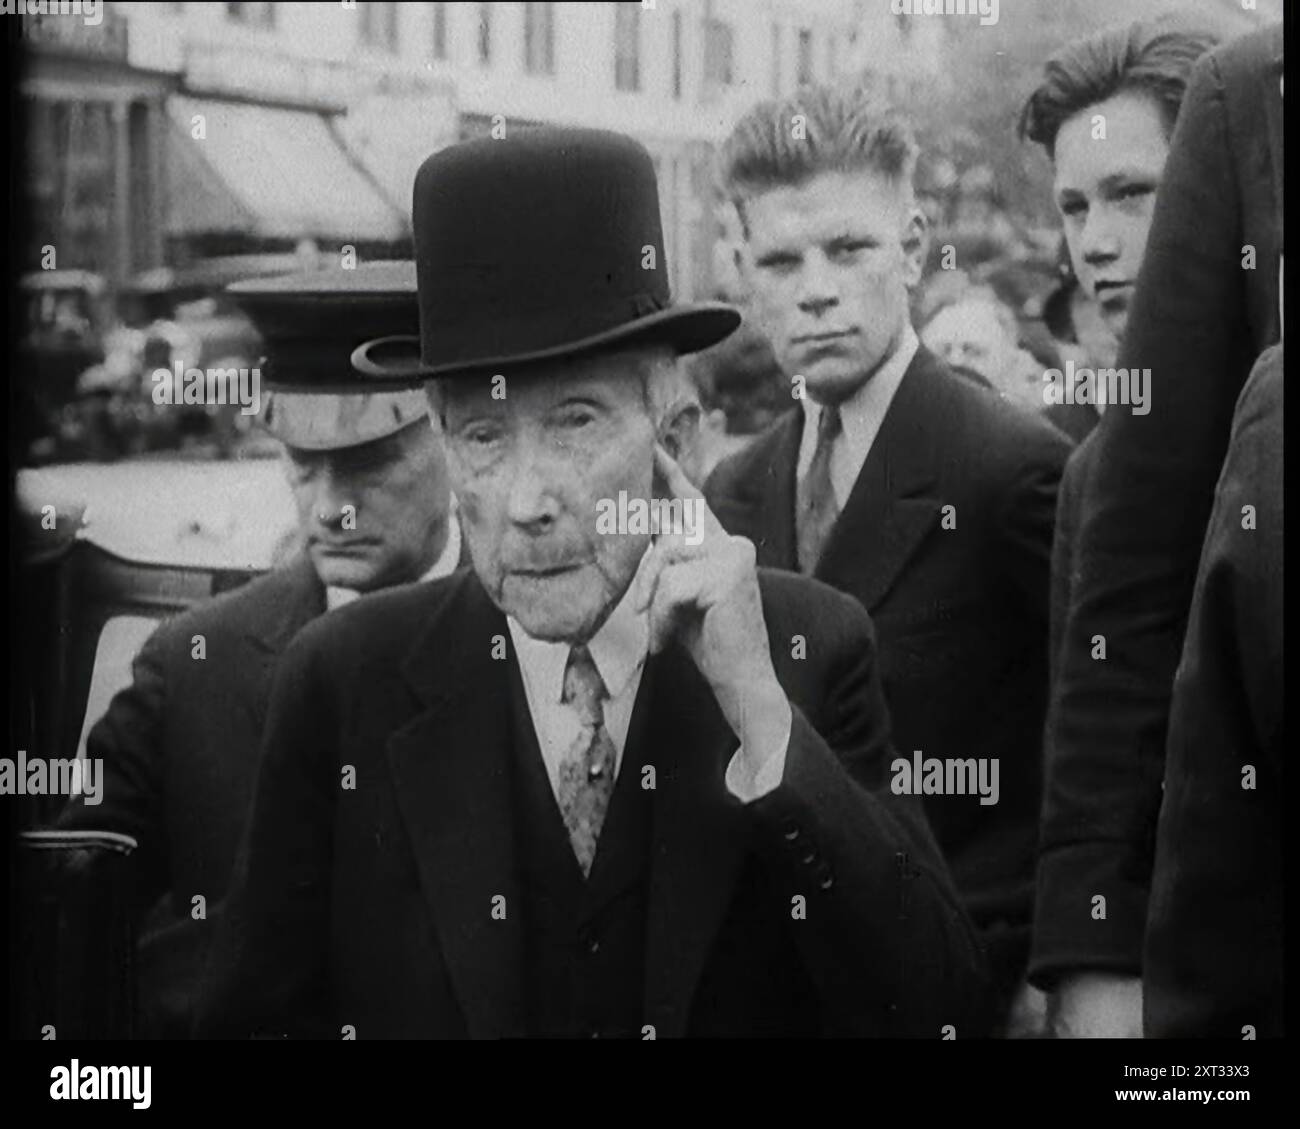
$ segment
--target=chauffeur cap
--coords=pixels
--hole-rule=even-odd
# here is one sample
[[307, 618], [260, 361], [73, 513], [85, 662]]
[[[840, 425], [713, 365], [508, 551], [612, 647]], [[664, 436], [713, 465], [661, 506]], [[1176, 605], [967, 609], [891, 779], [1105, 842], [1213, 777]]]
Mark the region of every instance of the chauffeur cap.
[[352, 369], [349, 357], [357, 345], [378, 334], [414, 333], [418, 327], [415, 266], [411, 261], [385, 261], [235, 283], [226, 292], [249, 314], [263, 340], [265, 354], [260, 363], [264, 389], [262, 419], [268, 430], [287, 445], [306, 450], [342, 449], [378, 440], [428, 418], [428, 404], [421, 390], [384, 388]]

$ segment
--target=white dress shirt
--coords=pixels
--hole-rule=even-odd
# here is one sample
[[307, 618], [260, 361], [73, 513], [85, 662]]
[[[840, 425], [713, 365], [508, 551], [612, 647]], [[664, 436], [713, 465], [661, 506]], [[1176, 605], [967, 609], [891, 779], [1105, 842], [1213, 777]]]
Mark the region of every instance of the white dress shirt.
[[[919, 347], [917, 335], [911, 325], [907, 323], [898, 349], [864, 385], [840, 405], [842, 429], [832, 448], [829, 468], [832, 487], [839, 510], [843, 510], [899, 386]], [[823, 407], [806, 395], [803, 399], [804, 421], [796, 472], [797, 480], [802, 481], [805, 477], [816, 449], [819, 421]]]
[[[448, 514], [448, 535], [443, 551], [430, 569], [419, 578], [419, 582], [430, 581], [449, 575], [456, 569], [461, 553], [461, 533], [454, 503]], [[339, 587], [326, 587], [327, 612], [352, 602], [362, 594], [356, 590]]]
[[[520, 667], [531, 717], [553, 791], [557, 796], [561, 763], [573, 746], [582, 728], [576, 710], [562, 701], [564, 677], [571, 648], [569, 643], [533, 639], [513, 617], [506, 617]], [[633, 610], [631, 585], [586, 647], [609, 694], [603, 705], [603, 721], [615, 749], [615, 777], [621, 768], [630, 722], [648, 651], [648, 613]], [[763, 760], [761, 769], [751, 776], [738, 749], [727, 768], [726, 783], [731, 793], [744, 802], [756, 800], [780, 785], [791, 732], [788, 725], [774, 751]], [[671, 709], [673, 703], [659, 703], [657, 707]], [[683, 717], [682, 724], [691, 725], [691, 719]]]

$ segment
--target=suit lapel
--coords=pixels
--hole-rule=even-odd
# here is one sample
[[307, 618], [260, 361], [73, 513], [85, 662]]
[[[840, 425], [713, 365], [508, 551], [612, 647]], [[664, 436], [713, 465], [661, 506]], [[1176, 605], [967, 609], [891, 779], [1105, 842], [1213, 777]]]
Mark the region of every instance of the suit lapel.
[[297, 633], [326, 610], [325, 591], [308, 557], [304, 553], [277, 574], [272, 575], [263, 589], [258, 606], [250, 617], [249, 641], [255, 651], [255, 662], [246, 672], [252, 680], [249, 693], [240, 699], [247, 702], [259, 732], [264, 721], [276, 664], [280, 656]]
[[646, 1013], [658, 1037], [680, 1037], [686, 1033], [692, 997], [711, 944], [731, 902], [733, 888], [745, 855], [746, 829], [742, 805], [725, 790], [724, 770], [738, 743], [688, 654], [675, 645], [649, 661], [641, 693], [654, 693], [645, 762], [656, 766], [645, 986]]
[[758, 563], [769, 568], [783, 568], [798, 572], [799, 556], [795, 544], [794, 514], [795, 472], [799, 459], [799, 440], [803, 433], [803, 410], [787, 413], [780, 431], [775, 455], [770, 466], [763, 491], [762, 512], [759, 516], [759, 527], [771, 530], [767, 543], [760, 547]]
[[326, 610], [325, 590], [305, 553], [286, 566], [281, 572], [269, 578], [275, 582], [264, 589], [263, 604], [250, 631], [250, 638], [262, 650], [277, 657], [301, 628]]
[[[521, 894], [515, 862], [511, 778], [510, 668], [490, 655], [493, 635], [508, 637], [506, 623], [472, 573], [466, 573], [443, 613], [429, 624], [403, 666], [406, 681], [427, 707], [389, 739], [387, 750], [400, 810], [414, 849], [421, 888], [433, 911], [442, 955], [473, 1038], [523, 1035]], [[646, 1012], [661, 1038], [684, 1035], [692, 996], [709, 949], [728, 908], [746, 844], [743, 808], [725, 789], [724, 771], [737, 742], [690, 657], [675, 645], [648, 660], [636, 712], [647, 711], [645, 763], [656, 767], [646, 966]], [[505, 897], [506, 920], [493, 920], [491, 898], [499, 893]]]
[[951, 378], [938, 369], [936, 360], [921, 347], [913, 359], [896, 392], [847, 501], [829, 537], [813, 576], [857, 597], [867, 610], [874, 612], [931, 526], [939, 519], [938, 503], [931, 495], [936, 478], [937, 453], [934, 449], [935, 422], [932, 414], [943, 395], [935, 382]]
[[[427, 708], [389, 738], [387, 750], [399, 807], [412, 843], [422, 890], [432, 910], [441, 952], [472, 1038], [493, 1038], [522, 1036], [522, 900], [515, 866], [510, 766], [512, 740], [507, 661], [492, 658], [494, 635], [509, 639], [505, 617], [493, 606], [473, 573], [467, 573], [439, 616], [426, 629], [404, 665], [406, 680]], [[505, 918], [493, 917], [494, 906], [504, 908]]]
[[794, 571], [797, 566], [794, 530], [796, 465], [804, 413], [797, 409], [786, 413], [734, 458], [734, 469], [726, 487], [711, 488], [708, 502], [728, 533], [749, 538], [755, 544], [758, 565]]

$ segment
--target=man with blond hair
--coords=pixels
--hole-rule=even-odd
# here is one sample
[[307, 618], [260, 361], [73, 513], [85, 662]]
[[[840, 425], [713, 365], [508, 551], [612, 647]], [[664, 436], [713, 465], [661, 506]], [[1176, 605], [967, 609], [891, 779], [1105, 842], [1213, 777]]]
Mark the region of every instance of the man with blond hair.
[[[909, 291], [920, 281], [928, 233], [911, 184], [917, 152], [911, 129], [897, 113], [860, 91], [812, 88], [750, 110], [723, 147], [723, 177], [742, 224], [737, 264], [752, 296], [752, 314], [771, 342], [801, 409], [780, 419], [749, 448], [718, 465], [705, 488], [711, 507], [728, 530], [755, 542], [760, 564], [803, 572], [855, 596], [876, 622], [885, 692], [899, 753], [942, 761], [974, 759], [1000, 771], [1001, 793], [996, 804], [925, 788], [925, 809], [992, 964], [1001, 994], [993, 1024], [1000, 1024], [1023, 977], [1028, 950], [1040, 785], [1040, 746], [1047, 691], [1047, 595], [1056, 488], [1069, 446], [1049, 424], [953, 371], [919, 343], [909, 317]], [[1034, 1021], [1018, 1012], [1011, 1027], [1020, 1031]]]

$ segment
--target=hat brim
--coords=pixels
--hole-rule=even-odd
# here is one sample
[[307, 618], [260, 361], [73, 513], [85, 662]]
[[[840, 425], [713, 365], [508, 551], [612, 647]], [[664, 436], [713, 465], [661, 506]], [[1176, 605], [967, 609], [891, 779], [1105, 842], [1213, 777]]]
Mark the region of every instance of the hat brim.
[[270, 433], [288, 446], [305, 451], [325, 451], [352, 448], [383, 439], [428, 418], [428, 402], [421, 390], [395, 391], [384, 389], [362, 393], [337, 394], [300, 390], [274, 390], [267, 393], [265, 426]]
[[429, 380], [472, 371], [494, 369], [574, 355], [615, 345], [628, 346], [646, 343], [668, 344], [678, 355], [698, 352], [726, 338], [742, 323], [738, 309], [721, 302], [700, 302], [673, 306], [626, 323], [602, 333], [539, 350], [483, 357], [432, 365], [422, 364], [419, 337], [406, 335], [382, 337], [361, 344], [350, 355], [354, 369], [372, 380], [375, 388], [414, 388]]

